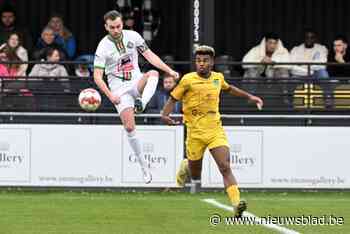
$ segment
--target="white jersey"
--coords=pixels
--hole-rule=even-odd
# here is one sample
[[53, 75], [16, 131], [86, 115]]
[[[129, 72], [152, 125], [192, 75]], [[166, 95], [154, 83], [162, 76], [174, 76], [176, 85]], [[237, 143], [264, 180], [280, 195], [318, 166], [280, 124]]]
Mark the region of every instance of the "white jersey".
[[94, 63], [94, 67], [103, 68], [108, 78], [108, 82], [112, 83], [114, 79], [129, 80], [135, 79], [141, 72], [140, 71], [138, 63], [138, 52], [142, 53], [146, 51], [148, 47], [144, 40], [139, 33], [129, 30], [123, 30], [122, 33], [121, 39], [117, 40], [108, 35], [103, 38], [98, 45], [95, 55]]

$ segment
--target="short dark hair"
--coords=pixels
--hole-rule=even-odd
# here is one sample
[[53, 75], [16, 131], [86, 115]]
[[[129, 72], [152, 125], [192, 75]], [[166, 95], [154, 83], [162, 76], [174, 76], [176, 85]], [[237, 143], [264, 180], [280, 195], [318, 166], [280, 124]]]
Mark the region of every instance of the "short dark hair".
[[53, 18], [60, 18], [63, 22], [64, 20], [64, 19], [63, 15], [57, 12], [53, 12], [50, 16], [49, 20], [51, 20]]
[[0, 15], [1, 14], [5, 12], [10, 12], [14, 14], [16, 17], [16, 12], [15, 8], [12, 4], [8, 3], [6, 3], [1, 7], [0, 11]]
[[304, 29], [304, 34], [308, 33], [312, 33], [317, 36], [317, 35], [316, 31], [312, 28], [310, 27], [308, 27]]
[[208, 55], [212, 57], [215, 57], [215, 52], [214, 48], [206, 45], [200, 45], [202, 46], [198, 46], [195, 50], [195, 55]]
[[266, 41], [270, 39], [277, 40], [279, 40], [279, 35], [278, 37], [277, 33], [269, 32], [264, 35], [266, 36], [264, 36]]
[[108, 12], [104, 15], [104, 19], [105, 23], [108, 19], [110, 20], [114, 20], [118, 18], [122, 18], [122, 14], [115, 10], [112, 10]]
[[61, 57], [60, 51], [57, 47], [53, 46], [51, 47], [47, 47], [45, 53], [46, 51], [46, 57], [44, 58], [50, 57], [52, 56], [55, 51], [57, 51], [59, 53], [60, 59]]
[[334, 39], [334, 41], [339, 40], [343, 41], [344, 43], [348, 44], [348, 41], [345, 35], [338, 34]]

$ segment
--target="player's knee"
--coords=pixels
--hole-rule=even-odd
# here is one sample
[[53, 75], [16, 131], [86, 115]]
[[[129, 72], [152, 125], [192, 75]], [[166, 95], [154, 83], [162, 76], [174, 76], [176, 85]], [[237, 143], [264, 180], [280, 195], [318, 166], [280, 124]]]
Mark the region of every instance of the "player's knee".
[[159, 72], [155, 70], [151, 70], [147, 72], [148, 77], [159, 77]]
[[220, 165], [219, 164], [219, 169], [223, 177], [224, 175], [224, 177], [230, 175], [231, 171], [230, 164], [228, 163], [224, 163]]
[[125, 126], [125, 130], [129, 133], [134, 131], [135, 130], [135, 126], [134, 126], [131, 124], [126, 124]]

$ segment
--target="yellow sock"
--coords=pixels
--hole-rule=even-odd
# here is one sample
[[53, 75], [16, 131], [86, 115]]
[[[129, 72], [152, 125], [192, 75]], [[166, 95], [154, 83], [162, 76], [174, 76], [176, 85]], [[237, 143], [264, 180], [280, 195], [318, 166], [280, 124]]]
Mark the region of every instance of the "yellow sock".
[[232, 185], [228, 187], [227, 186], [226, 191], [228, 196], [230, 201], [231, 201], [232, 205], [237, 206], [239, 204], [240, 200], [240, 193], [237, 185]]

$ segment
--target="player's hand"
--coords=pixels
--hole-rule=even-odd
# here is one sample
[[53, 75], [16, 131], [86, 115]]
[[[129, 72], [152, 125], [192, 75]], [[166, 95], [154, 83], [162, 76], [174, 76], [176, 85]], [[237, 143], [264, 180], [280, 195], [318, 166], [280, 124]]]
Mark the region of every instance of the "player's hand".
[[335, 56], [335, 60], [340, 63], [344, 63], [345, 62], [342, 54], [340, 53], [336, 53]]
[[179, 121], [175, 121], [175, 120], [168, 116], [162, 116], [161, 118], [164, 123], [168, 125], [177, 125], [181, 123]]
[[249, 100], [252, 102], [254, 102], [259, 110], [262, 110], [263, 104], [264, 104], [262, 99], [256, 96], [250, 96]]
[[175, 80], [178, 80], [180, 77], [179, 73], [174, 71], [175, 70], [171, 70], [169, 73], [169, 75], [175, 78]]
[[120, 97], [118, 95], [112, 94], [113, 95], [109, 98], [112, 103], [116, 105], [120, 103]]

